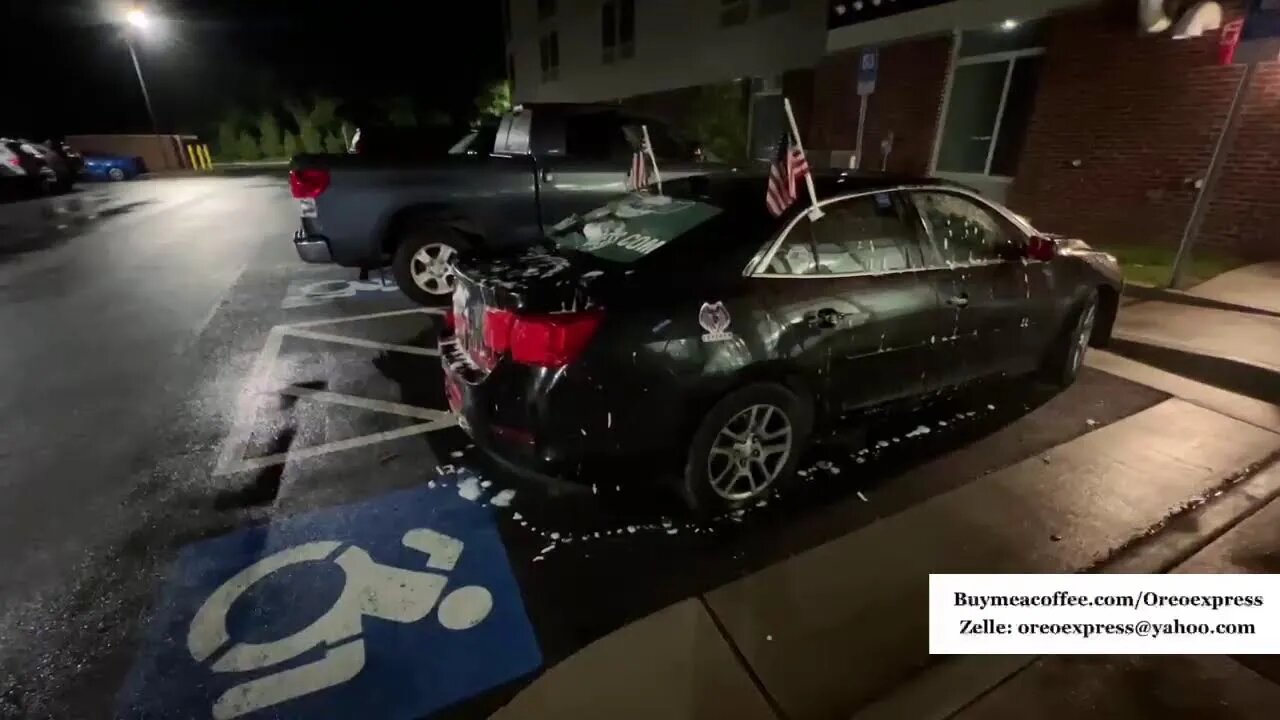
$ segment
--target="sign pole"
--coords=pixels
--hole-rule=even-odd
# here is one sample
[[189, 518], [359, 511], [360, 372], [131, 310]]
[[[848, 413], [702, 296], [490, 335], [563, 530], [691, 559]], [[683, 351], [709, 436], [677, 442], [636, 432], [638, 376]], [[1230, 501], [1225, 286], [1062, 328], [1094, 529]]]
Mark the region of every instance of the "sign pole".
[[1245, 99], [1256, 75], [1258, 63], [1252, 60], [1247, 64], [1235, 91], [1228, 113], [1226, 122], [1217, 140], [1206, 176], [1194, 202], [1191, 214], [1182, 235], [1169, 282], [1169, 288], [1177, 288], [1182, 283], [1192, 248], [1202, 227], [1212, 197], [1222, 174], [1239, 129]]
[[863, 153], [865, 129], [868, 107], [868, 95], [860, 94], [860, 105], [856, 139], [854, 164], [856, 169], [861, 169], [863, 165]]

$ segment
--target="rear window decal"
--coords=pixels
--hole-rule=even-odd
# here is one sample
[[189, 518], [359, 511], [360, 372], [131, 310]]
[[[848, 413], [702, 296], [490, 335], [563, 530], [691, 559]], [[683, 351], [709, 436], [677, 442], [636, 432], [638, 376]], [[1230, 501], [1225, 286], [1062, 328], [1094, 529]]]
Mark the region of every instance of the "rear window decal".
[[572, 216], [553, 227], [552, 239], [558, 246], [591, 254], [602, 259], [620, 262], [633, 262], [655, 251], [721, 212], [719, 208], [700, 202], [633, 193], [613, 201], [582, 216]]

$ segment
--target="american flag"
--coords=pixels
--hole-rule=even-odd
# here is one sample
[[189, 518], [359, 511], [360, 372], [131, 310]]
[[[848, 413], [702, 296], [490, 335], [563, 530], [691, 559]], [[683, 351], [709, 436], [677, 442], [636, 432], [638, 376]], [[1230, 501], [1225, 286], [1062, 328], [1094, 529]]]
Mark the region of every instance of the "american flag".
[[771, 168], [767, 189], [766, 204], [769, 211], [774, 217], [780, 217], [797, 198], [797, 183], [810, 173], [810, 169], [806, 158], [798, 145], [793, 143], [790, 133], [785, 132], [779, 143], [777, 157]]
[[631, 190], [639, 190], [647, 186], [649, 182], [645, 151], [642, 147], [634, 153], [628, 175], [628, 184]]

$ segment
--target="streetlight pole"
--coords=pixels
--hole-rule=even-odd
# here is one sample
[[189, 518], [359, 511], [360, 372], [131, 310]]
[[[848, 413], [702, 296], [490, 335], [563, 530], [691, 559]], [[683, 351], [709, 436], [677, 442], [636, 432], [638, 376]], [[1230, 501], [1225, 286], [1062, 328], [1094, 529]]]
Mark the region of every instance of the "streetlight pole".
[[152, 19], [142, 8], [136, 7], [125, 13], [124, 19], [129, 27], [125, 28], [124, 36], [143, 97], [154, 134], [159, 135], [158, 125], [149, 94], [144, 79], [130, 33], [135, 30], [140, 33], [145, 32], [151, 25]]
[[131, 39], [126, 35], [126, 42], [132, 61], [142, 94], [151, 125], [154, 134], [158, 135], [159, 131], [158, 126], [149, 95], [140, 66], [138, 58]]

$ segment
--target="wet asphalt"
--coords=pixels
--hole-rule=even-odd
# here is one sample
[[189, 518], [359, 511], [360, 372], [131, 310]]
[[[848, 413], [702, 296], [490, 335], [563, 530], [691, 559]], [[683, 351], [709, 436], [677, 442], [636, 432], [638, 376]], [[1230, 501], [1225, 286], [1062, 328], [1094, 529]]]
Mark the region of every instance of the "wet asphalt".
[[[207, 717], [156, 689], [200, 684], [176, 669], [166, 672], [154, 647], [186, 627], [173, 586], [189, 559], [241, 536], [265, 543], [309, 518], [337, 540], [359, 544], [378, 524], [340, 510], [360, 503], [423, 503], [426, 525], [476, 517], [500, 542], [500, 567], [512, 577], [537, 650], [533, 669], [489, 672], [482, 661], [460, 686], [472, 689], [431, 706], [433, 717], [476, 717], [501, 704], [544, 668], [626, 622], [900, 511], [1164, 400], [1164, 394], [1091, 369], [1063, 394], [1022, 379], [994, 381], [934, 400], [921, 410], [883, 415], [862, 434], [852, 432], [813, 448], [796, 483], [740, 513], [695, 520], [684, 515], [661, 483], [601, 477], [580, 487], [547, 486], [514, 477], [478, 454], [446, 415], [438, 359], [430, 355], [439, 321], [376, 282], [352, 284], [353, 272], [300, 264], [289, 244], [297, 214], [281, 177], [159, 179], [114, 187], [121, 210], [11, 246], [0, 245], [0, 410], [0, 529], [6, 573], [0, 574], [0, 717]], [[240, 623], [298, 630], [325, 610], [331, 580], [293, 574], [285, 597], [317, 596], [317, 602], [268, 603]], [[488, 644], [445, 646], [453, 665], [496, 650]], [[368, 709], [362, 717], [407, 717], [402, 705]], [[250, 549], [245, 565], [266, 554]]]

